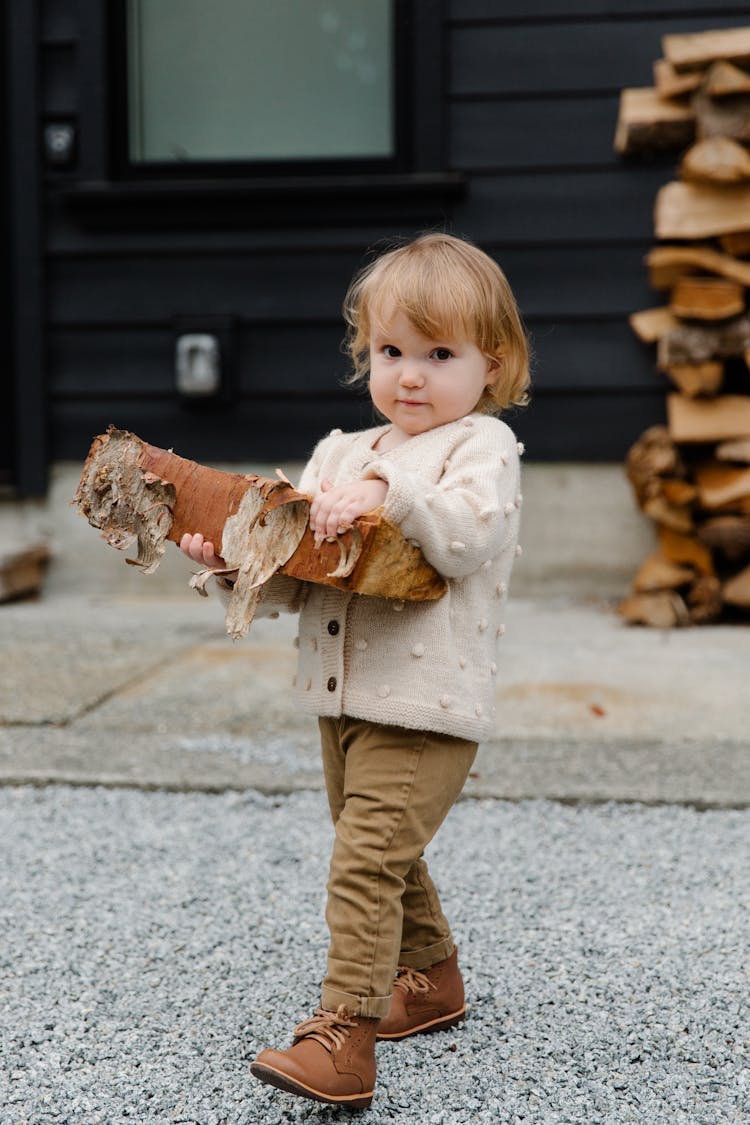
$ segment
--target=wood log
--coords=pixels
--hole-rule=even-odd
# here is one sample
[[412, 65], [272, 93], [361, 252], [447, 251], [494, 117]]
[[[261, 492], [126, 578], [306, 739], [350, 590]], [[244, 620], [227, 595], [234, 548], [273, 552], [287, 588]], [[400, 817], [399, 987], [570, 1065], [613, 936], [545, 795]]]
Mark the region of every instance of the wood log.
[[615, 151], [626, 156], [635, 152], [683, 148], [692, 142], [695, 136], [695, 117], [691, 106], [682, 103], [663, 99], [654, 87], [622, 89], [620, 97], [619, 111], [614, 143]]
[[665, 245], [652, 248], [645, 259], [648, 267], [650, 284], [657, 289], [669, 289], [683, 277], [697, 272], [726, 278], [743, 286], [750, 286], [750, 263], [738, 261], [732, 256], [720, 252], [708, 246], [683, 246]]
[[723, 98], [750, 92], [750, 76], [743, 69], [724, 59], [720, 59], [713, 63], [707, 71], [703, 80], [699, 85], [710, 98]]
[[680, 279], [672, 291], [669, 307], [674, 314], [679, 317], [709, 321], [725, 320], [745, 311], [744, 288], [736, 282], [720, 277], [687, 276]]
[[655, 61], [653, 65], [654, 86], [661, 98], [673, 98], [683, 96], [692, 92], [701, 86], [705, 78], [706, 72], [702, 70], [681, 73], [677, 72], [670, 62], [663, 58]]
[[690, 617], [684, 601], [675, 591], [659, 591], [650, 593], [636, 594], [622, 600], [618, 606], [618, 613], [631, 624], [641, 624], [649, 627], [666, 629], [690, 623]]
[[653, 344], [670, 331], [679, 326], [679, 321], [666, 305], [639, 311], [630, 315], [628, 319], [631, 327], [638, 338], [644, 343]]
[[678, 450], [665, 426], [656, 425], [648, 428], [629, 449], [626, 458], [626, 475], [632, 487], [638, 504], [642, 508], [647, 501], [657, 495], [663, 494], [663, 478], [684, 479], [686, 471]]
[[712, 555], [708, 548], [692, 535], [684, 535], [662, 526], [659, 530], [659, 546], [660, 552], [664, 558], [676, 565], [683, 565], [692, 567], [702, 575], [713, 575], [715, 571]]
[[711, 461], [698, 465], [693, 473], [698, 492], [699, 502], [704, 509], [712, 509], [725, 508], [737, 500], [750, 496], [750, 468], [741, 468]]
[[735, 564], [750, 553], [750, 517], [734, 515], [722, 515], [713, 517], [702, 522], [697, 531], [700, 541], [713, 552], [719, 553], [730, 563]]
[[717, 394], [721, 387], [724, 376], [724, 365], [717, 361], [710, 361], [699, 364], [675, 364], [667, 367], [665, 372], [682, 393], [689, 397], [710, 396]]
[[714, 450], [714, 456], [721, 461], [730, 461], [750, 463], [750, 438], [733, 441], [725, 441], [716, 446]]
[[726, 136], [721, 135], [707, 138], [696, 143], [684, 155], [680, 164], [679, 173], [681, 179], [696, 182], [727, 184], [738, 183], [750, 180], [750, 154], [744, 146]]
[[729, 439], [750, 437], [750, 396], [724, 395], [711, 399], [690, 399], [678, 394], [669, 394], [667, 399], [668, 428], [672, 440], [677, 443], [696, 443], [717, 442]]
[[750, 61], [750, 26], [730, 29], [712, 30], [693, 33], [670, 34], [662, 37], [663, 55], [678, 73], [706, 68], [716, 61], [724, 60], [739, 64]]
[[660, 369], [665, 371], [675, 364], [700, 364], [719, 358], [729, 358], [743, 355], [750, 345], [750, 318], [743, 316], [717, 326], [708, 326], [684, 323], [659, 339], [657, 349], [657, 364]]
[[692, 584], [684, 596], [691, 622], [696, 625], [707, 624], [717, 621], [721, 615], [723, 607], [723, 595], [721, 582], [715, 575], [702, 575]]
[[744, 609], [750, 609], [750, 565], [725, 582], [722, 592], [724, 600], [727, 604]]
[[750, 141], [750, 95], [744, 94], [720, 100], [711, 97], [702, 89], [698, 89], [691, 97], [691, 104], [695, 117], [696, 138], [700, 140], [721, 136], [744, 142]]
[[39, 593], [43, 584], [44, 573], [50, 557], [50, 551], [46, 543], [38, 542], [16, 547], [10, 546], [0, 554], [0, 602], [4, 602], [33, 596]]
[[[263, 586], [276, 572], [362, 594], [408, 600], [433, 600], [443, 595], [447, 585], [410, 542], [377, 511], [360, 518], [348, 532], [317, 547], [308, 525], [310, 498], [296, 491], [288, 481], [228, 473], [202, 466], [146, 443], [131, 433], [113, 428], [93, 440], [73, 502], [109, 544], [123, 550], [137, 540], [138, 558], [125, 560], [150, 573], [159, 565], [167, 539], [179, 543], [184, 533], [200, 531], [226, 560], [227, 570], [239, 570], [227, 613], [227, 629], [233, 637], [244, 636], [252, 620]], [[202, 592], [207, 578], [227, 572], [206, 570], [191, 583]]]
[[750, 211], [750, 186], [701, 184], [678, 181], [673, 181], [661, 188], [657, 194], [655, 206], [655, 232], [659, 239], [694, 239], [709, 238], [723, 234], [746, 230]]
[[750, 230], [744, 230], [723, 235], [719, 237], [719, 242], [726, 254], [742, 257], [750, 254]]
[[646, 558], [640, 567], [633, 581], [633, 588], [636, 593], [647, 593], [662, 590], [674, 590], [688, 585], [695, 578], [695, 571], [690, 567], [677, 565], [668, 560], [659, 552], [654, 552]]

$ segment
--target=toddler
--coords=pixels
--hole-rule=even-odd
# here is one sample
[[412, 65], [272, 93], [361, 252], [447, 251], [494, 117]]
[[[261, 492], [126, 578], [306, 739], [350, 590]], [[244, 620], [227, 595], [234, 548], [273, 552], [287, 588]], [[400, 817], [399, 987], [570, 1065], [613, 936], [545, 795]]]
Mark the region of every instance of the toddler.
[[[517, 544], [520, 505], [519, 447], [511, 430], [494, 413], [525, 402], [529, 379], [527, 341], [510, 287], [496, 263], [468, 241], [443, 234], [428, 234], [383, 254], [356, 276], [346, 296], [347, 346], [355, 370], [351, 381], [365, 380], [383, 424], [355, 434], [334, 430], [319, 443], [303, 473], [298, 489], [313, 496], [309, 521], [318, 538], [337, 535], [362, 514], [379, 507], [448, 582], [447, 592], [439, 601], [414, 603], [364, 596], [276, 575], [264, 588], [261, 613], [284, 609], [300, 612], [297, 688], [304, 706], [318, 716], [328, 800], [335, 827], [326, 912], [330, 943], [320, 1006], [312, 1018], [296, 1026], [290, 1048], [262, 1051], [250, 1067], [254, 1077], [308, 1099], [363, 1109], [371, 1104], [375, 1082], [375, 1043], [451, 1027], [465, 1015], [464, 991], [454, 940], [422, 854], [461, 792], [481, 739], [495, 731], [495, 698], [504, 603]], [[192, 559], [213, 567], [223, 564], [200, 534], [187, 534], [180, 546]]]

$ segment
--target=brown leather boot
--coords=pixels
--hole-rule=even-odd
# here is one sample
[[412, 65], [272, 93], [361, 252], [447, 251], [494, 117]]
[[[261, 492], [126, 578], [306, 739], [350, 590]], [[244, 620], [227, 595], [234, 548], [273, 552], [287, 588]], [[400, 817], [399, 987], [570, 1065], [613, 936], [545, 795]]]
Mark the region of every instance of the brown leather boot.
[[265, 1049], [250, 1066], [251, 1073], [260, 1080], [288, 1092], [319, 1102], [346, 1105], [357, 1110], [369, 1107], [373, 1097], [376, 1071], [375, 1058], [375, 1042], [378, 1019], [350, 1015], [346, 1007], [342, 1005], [334, 1012], [318, 1009], [314, 1017], [295, 1027], [293, 1045], [285, 1050]]
[[388, 1016], [381, 1021], [377, 1031], [377, 1040], [399, 1040], [415, 1034], [446, 1029], [452, 1027], [462, 1019], [466, 1011], [463, 980], [457, 962], [457, 949], [449, 957], [422, 971], [417, 971], [405, 966], [399, 966], [394, 984], [391, 1006]]

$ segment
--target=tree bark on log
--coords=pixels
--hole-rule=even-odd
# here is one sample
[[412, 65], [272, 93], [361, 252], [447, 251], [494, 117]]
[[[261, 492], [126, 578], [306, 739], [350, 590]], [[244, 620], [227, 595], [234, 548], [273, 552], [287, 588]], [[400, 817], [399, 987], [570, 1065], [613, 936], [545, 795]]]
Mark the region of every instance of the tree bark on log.
[[434, 600], [445, 594], [446, 582], [379, 509], [363, 516], [343, 535], [316, 546], [309, 525], [310, 498], [296, 491], [289, 482], [211, 469], [144, 442], [134, 434], [113, 428], [94, 439], [73, 502], [109, 544], [123, 551], [137, 541], [137, 558], [125, 560], [151, 574], [159, 565], [167, 539], [178, 544], [185, 532], [201, 532], [226, 562], [226, 570], [205, 570], [190, 583], [203, 594], [207, 578], [238, 570], [227, 616], [227, 632], [238, 638], [249, 629], [264, 584], [277, 572], [302, 580], [328, 585], [356, 593], [406, 600]]

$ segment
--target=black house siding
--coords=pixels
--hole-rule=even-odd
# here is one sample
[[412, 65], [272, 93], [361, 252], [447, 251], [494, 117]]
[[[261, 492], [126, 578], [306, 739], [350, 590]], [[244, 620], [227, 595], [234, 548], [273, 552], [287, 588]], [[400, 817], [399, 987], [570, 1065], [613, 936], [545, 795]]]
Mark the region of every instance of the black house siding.
[[[662, 417], [663, 387], [653, 370], [652, 355], [635, 341], [625, 319], [630, 312], [661, 301], [647, 286], [643, 258], [652, 241], [652, 204], [658, 187], [672, 177], [675, 160], [622, 162], [611, 149], [622, 86], [649, 85], [662, 34], [748, 24], [746, 4], [679, 0], [452, 0], [444, 5], [442, 95], [445, 166], [465, 175], [466, 194], [453, 200], [426, 196], [386, 201], [342, 197], [332, 201], [276, 200], [266, 219], [242, 220], [242, 204], [203, 200], [189, 223], [145, 223], [137, 203], [97, 218], [95, 201], [70, 198], [65, 189], [101, 177], [107, 126], [106, 105], [98, 106], [108, 65], [91, 29], [105, 9], [87, 0], [43, 0], [39, 10], [39, 124], [67, 120], [78, 127], [78, 162], [68, 171], [48, 168], [44, 179], [42, 241], [44, 336], [43, 382], [51, 459], [83, 458], [93, 435], [112, 422], [200, 460], [302, 458], [327, 428], [365, 425], [371, 418], [368, 402], [340, 385], [346, 366], [339, 352], [341, 298], [366, 249], [387, 238], [441, 225], [475, 239], [503, 264], [520, 303], [534, 346], [534, 398], [531, 408], [511, 420], [534, 460], [618, 460], [641, 429]], [[174, 390], [173, 355], [176, 326], [187, 319], [196, 326], [220, 316], [229, 327], [234, 359], [231, 401], [203, 405], [180, 402]]]

